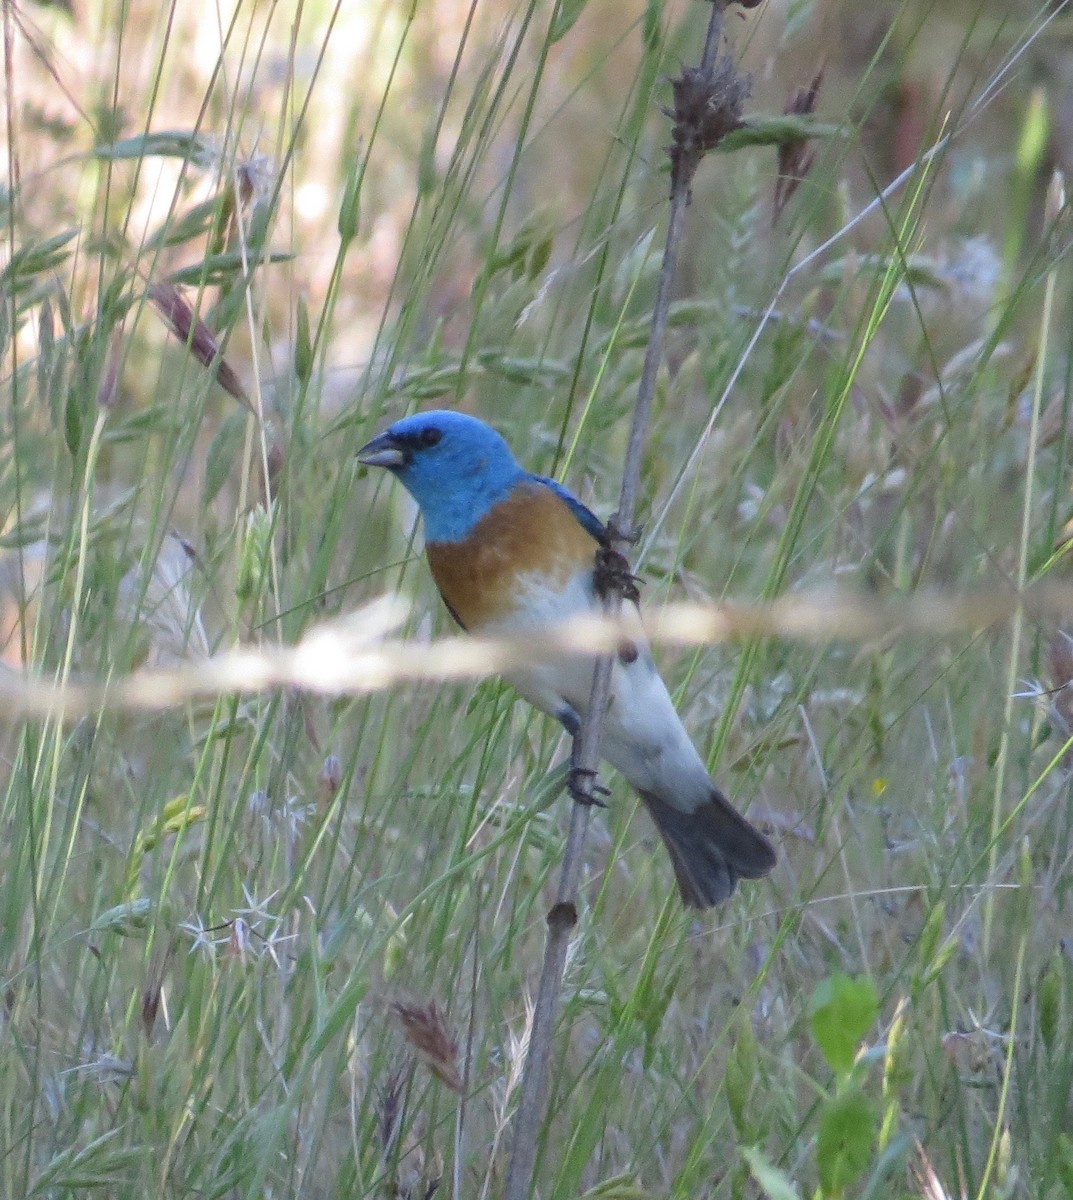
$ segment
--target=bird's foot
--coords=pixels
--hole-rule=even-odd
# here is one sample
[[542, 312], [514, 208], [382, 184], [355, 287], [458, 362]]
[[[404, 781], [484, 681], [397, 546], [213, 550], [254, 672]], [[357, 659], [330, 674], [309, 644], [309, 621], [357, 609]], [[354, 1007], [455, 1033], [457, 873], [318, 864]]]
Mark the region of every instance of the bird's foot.
[[567, 782], [567, 790], [574, 801], [580, 804], [602, 808], [608, 807], [600, 797], [610, 795], [610, 790], [596, 782], [598, 775], [596, 771], [588, 768], [572, 767], [568, 773]]
[[601, 600], [605, 600], [612, 595], [617, 595], [625, 600], [638, 604], [640, 597], [638, 577], [632, 573], [629, 561], [623, 554], [608, 547], [602, 547], [597, 550], [594, 575], [594, 588]]
[[643, 529], [641, 525], [634, 523], [626, 526], [621, 520], [620, 515], [617, 511], [610, 516], [606, 523], [607, 532], [612, 540], [621, 542], [631, 546], [636, 545], [642, 535]]

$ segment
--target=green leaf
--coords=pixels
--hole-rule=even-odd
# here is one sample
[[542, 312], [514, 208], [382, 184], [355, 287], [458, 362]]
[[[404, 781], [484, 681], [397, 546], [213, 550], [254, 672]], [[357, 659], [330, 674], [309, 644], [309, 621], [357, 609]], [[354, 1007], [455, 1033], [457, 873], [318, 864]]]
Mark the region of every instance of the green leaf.
[[144, 932], [149, 926], [154, 907], [152, 900], [141, 897], [102, 912], [95, 918], [90, 926], [90, 933], [114, 933], [124, 936], [132, 936]]
[[651, 54], [657, 53], [663, 41], [663, 31], [661, 21], [661, 10], [658, 0], [647, 0], [642, 27], [642, 39], [646, 50]]
[[930, 967], [933, 957], [938, 949], [945, 919], [945, 903], [940, 899], [931, 907], [917, 940], [917, 949], [918, 959], [924, 968]]
[[839, 1078], [845, 1078], [852, 1069], [857, 1049], [876, 1019], [879, 1006], [877, 993], [870, 979], [866, 977], [852, 978], [839, 972], [818, 984], [813, 995], [811, 1009], [811, 1025], [814, 1037], [828, 1063]]
[[432, 195], [439, 181], [439, 174], [436, 164], [436, 150], [439, 121], [432, 121], [424, 132], [417, 158], [416, 186], [419, 197], [424, 198]]
[[743, 1147], [741, 1152], [747, 1163], [752, 1176], [768, 1200], [800, 1200], [799, 1193], [788, 1175], [772, 1164], [758, 1147]]
[[418, 400], [432, 399], [456, 391], [461, 375], [460, 364], [454, 363], [440, 366], [419, 367], [409, 372], [392, 385], [390, 394], [406, 394]]
[[935, 259], [921, 255], [910, 255], [906, 256], [875, 254], [854, 255], [849, 258], [839, 258], [826, 265], [817, 275], [818, 280], [827, 284], [839, 284], [849, 276], [893, 277], [919, 288], [925, 287], [940, 290], [947, 289], [948, 281], [944, 274], [944, 269]]
[[238, 457], [243, 440], [247, 415], [244, 411], [236, 410], [229, 414], [221, 423], [207, 452], [202, 498], [202, 506], [207, 508], [217, 496], [229, 476]]
[[198, 204], [184, 214], [170, 217], [147, 239], [143, 247], [144, 251], [154, 251], [160, 248], [182, 244], [204, 235], [213, 227], [223, 210], [223, 197], [216, 195]]
[[213, 139], [202, 133], [194, 131], [162, 131], [142, 134], [95, 147], [94, 154], [99, 158], [111, 160], [138, 159], [148, 156], [177, 157], [191, 160], [203, 165], [209, 165], [217, 156], [217, 148]]
[[743, 1141], [756, 1139], [754, 1117], [749, 1108], [757, 1073], [757, 1045], [751, 1022], [743, 1019], [740, 1023], [729, 1054], [724, 1075], [724, 1083], [728, 1106], [738, 1139]]
[[1049, 138], [1051, 120], [1045, 93], [1042, 87], [1036, 86], [1031, 93], [1017, 150], [1017, 165], [1021, 174], [1034, 176], [1041, 163]]
[[38, 341], [39, 347], [37, 363], [37, 385], [39, 398], [46, 402], [51, 392], [51, 381], [55, 356], [55, 329], [51, 302], [47, 295], [42, 303], [38, 323]]
[[25, 515], [22, 520], [0, 535], [0, 549], [6, 550], [24, 548], [44, 539], [48, 534], [54, 515], [49, 509], [44, 508], [39, 512]]
[[567, 35], [580, 16], [588, 0], [559, 0], [555, 12], [548, 35], [547, 44], [552, 45]]
[[125, 1184], [132, 1186], [139, 1167], [145, 1162], [146, 1151], [139, 1147], [112, 1146], [122, 1130], [114, 1129], [105, 1132], [84, 1146], [72, 1146], [62, 1150], [54, 1156], [34, 1182], [29, 1195], [55, 1195], [61, 1190], [67, 1192], [92, 1188], [112, 1188]]
[[365, 170], [364, 159], [357, 159], [345, 183], [337, 223], [337, 227], [342, 245], [346, 247], [356, 235], [360, 219], [360, 199]]
[[72, 457], [76, 457], [81, 446], [83, 418], [78, 387], [72, 385], [67, 392], [64, 417], [64, 432], [66, 445]]
[[295, 375], [300, 383], [307, 384], [311, 376], [314, 367], [313, 344], [308, 308], [304, 298], [300, 296], [297, 301], [296, 316], [296, 332], [294, 350], [294, 365]]
[[266, 255], [248, 255], [245, 260], [240, 252], [232, 251], [206, 257], [199, 263], [174, 271], [167, 276], [169, 282], [177, 285], [210, 286], [233, 280], [233, 276], [242, 272], [247, 265], [255, 267], [292, 261], [296, 255], [286, 252], [276, 252]]
[[741, 127], [727, 134], [718, 144], [718, 150], [724, 152], [755, 146], [780, 145], [805, 139], [824, 139], [845, 136], [842, 125], [821, 121], [809, 116], [789, 114], [766, 116], [753, 115], [747, 118]]
[[528, 232], [524, 231], [509, 243], [497, 249], [489, 262], [488, 271], [489, 277], [500, 272], [511, 271], [517, 278], [522, 272], [529, 249]]
[[558, 382], [566, 379], [572, 374], [572, 369], [568, 364], [545, 358], [510, 356], [497, 351], [482, 351], [476, 357], [481, 366], [491, 374], [498, 375], [513, 383], [524, 385], [538, 385]]
[[681, 972], [676, 969], [671, 971], [663, 988], [657, 987], [654, 979], [649, 1001], [642, 1006], [638, 1014], [645, 1037], [643, 1064], [645, 1071], [650, 1069], [654, 1060], [658, 1034], [675, 993]]
[[1062, 976], [1063, 972], [1060, 950], [1052, 958], [1039, 983], [1037, 992], [1038, 1022], [1043, 1043], [1048, 1053], [1053, 1053], [1062, 1028], [1061, 1015]]
[[[610, 1105], [594, 1103], [585, 1106], [571, 1129], [568, 1144], [559, 1156], [560, 1164], [551, 1195], [551, 1200], [571, 1200], [579, 1195], [583, 1173], [592, 1160], [600, 1141], [606, 1134]], [[611, 1095], [615, 1085], [615, 1067], [606, 1064], [593, 1080], [593, 1096]]]
[[162, 403], [155, 403], [132, 413], [121, 421], [106, 428], [103, 438], [105, 442], [118, 444], [144, 438], [154, 433], [174, 434], [178, 427], [178, 421], [172, 408]]
[[580, 1195], [579, 1200], [646, 1200], [653, 1195], [637, 1184], [633, 1174], [629, 1172], [623, 1172], [600, 1182]]
[[837, 1194], [864, 1174], [871, 1160], [876, 1139], [876, 1117], [869, 1100], [859, 1089], [851, 1088], [828, 1101], [821, 1112], [816, 1149], [817, 1166], [822, 1188], [825, 1192]]
[[1067, 1196], [1073, 1200], [1073, 1140], [1064, 1133], [1059, 1133], [1055, 1148], [1055, 1166], [1058, 1177]]
[[54, 271], [70, 254], [65, 245], [78, 235], [79, 230], [69, 230], [37, 242], [32, 242], [18, 249], [0, 273], [0, 287], [5, 291], [17, 292], [26, 288], [37, 276]]
[[535, 242], [530, 255], [527, 270], [527, 277], [531, 282], [539, 278], [549, 262], [554, 246], [554, 236], [550, 234]]
[[94, 538], [112, 532], [115, 519], [126, 512], [137, 498], [139, 493], [139, 486], [131, 486], [114, 494], [107, 504], [100, 506], [95, 509], [89, 525], [90, 536]]
[[782, 45], [789, 45], [796, 36], [811, 25], [814, 4], [814, 0], [791, 0], [784, 19], [785, 23], [781, 38]]
[[914, 1143], [914, 1137], [907, 1132], [903, 1131], [896, 1134], [884, 1148], [880, 1147], [880, 1152], [874, 1161], [868, 1178], [862, 1186], [858, 1200], [884, 1200], [893, 1194], [894, 1180], [904, 1178], [907, 1160]]

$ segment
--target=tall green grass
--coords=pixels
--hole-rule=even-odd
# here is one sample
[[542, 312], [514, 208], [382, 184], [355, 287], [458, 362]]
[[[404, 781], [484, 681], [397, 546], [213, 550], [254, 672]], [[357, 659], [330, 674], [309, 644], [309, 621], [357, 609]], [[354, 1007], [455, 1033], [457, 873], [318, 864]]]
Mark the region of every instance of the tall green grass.
[[[697, 57], [706, 5], [156, 5], [86, 0], [75, 13], [10, 5], [4, 291], [0, 597], [6, 668], [63, 681], [185, 661], [238, 643], [289, 644], [314, 624], [396, 589], [413, 597], [412, 639], [447, 631], [402, 489], [356, 469], [352, 450], [389, 419], [419, 405], [463, 405], [501, 427], [529, 467], [564, 478], [601, 513], [613, 505], [655, 284], [666, 184], [666, 76]], [[0, 851], [0, 1195], [406, 1197], [498, 1195], [549, 898], [563, 837], [562, 733], [493, 680], [336, 699], [277, 692], [77, 721], [9, 720], [4, 727]], [[569, 964], [534, 1194], [548, 1198], [933, 1195], [1006, 1196], [1072, 1196], [1068, 789], [1059, 632], [1029, 622], [938, 640], [898, 632], [869, 645], [752, 642], [736, 649], [660, 652], [684, 717], [725, 788], [774, 830], [781, 865], [711, 915], [680, 912], [658, 841], [620, 782], [593, 826], [581, 917]], [[770, 2], [729, 27], [755, 77], [752, 111], [771, 113], [826, 60], [819, 114], [843, 125], [774, 229], [771, 151], [714, 155], [701, 167], [645, 469], [644, 599], [760, 598], [838, 585], [887, 598], [921, 589], [1004, 586], [1063, 569], [1055, 548], [1069, 513], [1067, 218], [1043, 205], [1060, 126], [1068, 19], [1025, 5], [883, 5], [884, 25], [851, 8]], [[249, 399], [235, 399], [147, 299], [149, 284], [182, 289]], [[831, 1023], [864, 1052], [848, 1066]], [[915, 157], [903, 187], [882, 190]]]

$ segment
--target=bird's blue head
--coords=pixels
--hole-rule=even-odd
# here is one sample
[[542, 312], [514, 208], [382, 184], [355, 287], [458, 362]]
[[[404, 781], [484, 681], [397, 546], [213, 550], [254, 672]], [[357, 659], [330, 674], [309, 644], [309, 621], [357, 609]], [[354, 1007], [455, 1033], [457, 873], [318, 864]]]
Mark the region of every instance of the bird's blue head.
[[527, 477], [500, 434], [474, 417], [458, 412], [441, 410], [421, 413], [399, 420], [357, 452], [358, 460], [366, 465], [384, 467], [397, 476], [416, 500], [424, 519], [426, 540], [434, 543], [462, 541], [497, 502], [505, 498], [519, 482]]

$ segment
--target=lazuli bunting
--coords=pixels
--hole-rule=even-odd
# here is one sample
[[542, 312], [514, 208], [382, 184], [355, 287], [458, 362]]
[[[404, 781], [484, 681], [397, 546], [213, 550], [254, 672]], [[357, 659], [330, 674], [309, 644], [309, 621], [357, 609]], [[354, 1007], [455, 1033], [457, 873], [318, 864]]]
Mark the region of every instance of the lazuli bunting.
[[[608, 538], [602, 522], [558, 482], [524, 471], [499, 433], [472, 416], [450, 411], [430, 411], [399, 420], [358, 452], [359, 462], [391, 470], [410, 492], [423, 515], [427, 562], [450, 613], [464, 630], [491, 636], [529, 635], [578, 615], [602, 610], [595, 575], [596, 555]], [[712, 780], [677, 714], [638, 625], [638, 635], [621, 648], [614, 664], [609, 705], [602, 728], [601, 753], [641, 795], [669, 851], [683, 903], [703, 909], [727, 899], [739, 878], [759, 878], [771, 870], [777, 858], [769, 841], [734, 809]], [[590, 700], [592, 660], [580, 659], [514, 668], [506, 676], [520, 694], [575, 735]], [[623, 609], [638, 617], [635, 606], [627, 602]]]

